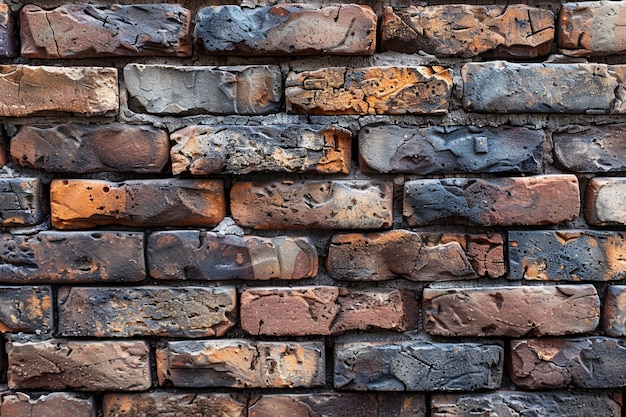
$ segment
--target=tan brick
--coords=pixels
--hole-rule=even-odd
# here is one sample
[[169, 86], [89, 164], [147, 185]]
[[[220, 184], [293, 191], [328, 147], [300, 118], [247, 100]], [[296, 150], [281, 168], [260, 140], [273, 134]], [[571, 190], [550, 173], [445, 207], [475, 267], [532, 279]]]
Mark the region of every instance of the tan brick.
[[304, 172], [323, 173], [349, 173], [351, 161], [351, 131], [338, 127], [327, 127], [314, 125], [238, 126], [217, 126], [190, 126], [172, 133], [171, 139], [175, 143], [171, 150], [172, 170], [174, 175], [188, 172], [193, 175], [224, 174], [245, 174], [257, 172], [277, 172], [300, 173]]
[[220, 235], [215, 232], [204, 232], [197, 230], [163, 231], [152, 233], [148, 241], [147, 253], [150, 276], [157, 279], [194, 280], [263, 280], [274, 279], [291, 280], [316, 277], [318, 270], [318, 255], [314, 242], [308, 237], [279, 236], [271, 238], [252, 236]]
[[441, 114], [447, 112], [452, 88], [452, 78], [448, 70], [440, 66], [426, 67], [414, 67], [327, 68], [311, 71], [288, 73], [285, 85], [285, 92], [287, 111], [291, 113], [332, 115], [343, 114], [371, 115], [376, 114]]
[[606, 178], [596, 177], [590, 179], [587, 184], [585, 192], [585, 205], [584, 209], [587, 222], [596, 226], [622, 225], [626, 225], [626, 177], [614, 177]]
[[44, 188], [41, 179], [37, 178], [0, 178], [0, 226], [23, 226], [39, 224], [44, 221], [48, 210], [44, 195]]
[[247, 8], [231, 5], [207, 7], [198, 11], [194, 33], [196, 44], [201, 51], [212, 54], [241, 55], [372, 55], [376, 48], [376, 33], [377, 17], [370, 7], [353, 4], [329, 5], [320, 7], [308, 4], [282, 4], [274, 6]]
[[17, 33], [17, 26], [14, 18], [8, 5], [3, 2], [0, 5], [0, 57], [9, 58], [14, 57], [18, 55], [19, 45]]
[[296, 342], [267, 342], [238, 339], [223, 339], [219, 340], [185, 341], [171, 341], [166, 343], [164, 347], [157, 350], [157, 372], [160, 385], [172, 384], [177, 387], [188, 387], [287, 388], [324, 386], [325, 382], [325, 356], [324, 343], [320, 341]]
[[404, 192], [404, 206], [403, 213], [410, 226], [423, 226], [431, 224], [450, 223], [491, 226], [534, 225], [554, 224], [572, 220], [578, 216], [580, 209], [580, 200], [578, 180], [575, 175], [543, 175], [527, 177], [506, 177], [478, 179], [468, 178], [452, 178], [405, 181]]
[[259, 335], [284, 336], [327, 335], [353, 330], [385, 330], [404, 331], [417, 328], [418, 308], [415, 294], [410, 290], [382, 289], [359, 290], [328, 286], [306, 286], [308, 287], [251, 289], [244, 290], [241, 296], [240, 316], [242, 329], [250, 334]]
[[96, 412], [96, 406], [93, 396], [87, 396], [63, 392], [57, 392], [39, 396], [31, 395], [24, 393], [18, 392], [7, 394], [2, 396], [2, 402], [0, 409], [3, 415], [14, 417], [43, 417], [61, 415], [77, 417], [93, 417]]
[[115, 115], [119, 109], [118, 78], [117, 69], [102, 67], [66, 67], [11, 65], [0, 65], [0, 116], [20, 117], [34, 115], [41, 115], [65, 113], [75, 113], [88, 116], [105, 115]]
[[626, 286], [622, 285], [610, 285], [605, 291], [602, 306], [602, 313], [601, 328], [604, 333], [610, 336], [619, 337], [626, 336]]
[[557, 23], [558, 33], [558, 47], [560, 53], [571, 56], [599, 56], [622, 53], [626, 50], [626, 6], [619, 2], [593, 1], [587, 2], [565, 3], [561, 8]]
[[232, 393], [228, 394], [218, 393], [189, 393], [161, 392], [157, 391], [146, 393], [108, 393], [103, 396], [103, 417], [139, 417], [185, 416], [202, 417], [247, 417], [247, 398], [244, 394]]
[[29, 4], [21, 8], [20, 16], [21, 38], [21, 52], [23, 57], [48, 59], [63, 58], [79, 58], [121, 56], [191, 56], [190, 32], [191, 14], [189, 10], [177, 5], [156, 4], [136, 5], [104, 5], [68, 4], [49, 10], [45, 10], [35, 5]]
[[51, 201], [52, 223], [55, 228], [64, 229], [89, 228], [99, 225], [114, 224], [132, 226], [213, 226], [219, 223], [225, 215], [225, 200], [223, 182], [218, 180], [196, 180], [158, 179], [156, 180], [130, 180], [118, 183], [101, 180], [53, 180], [51, 184]]
[[381, 26], [381, 49], [412, 53], [422, 51], [439, 56], [458, 56], [467, 58], [483, 54], [496, 57], [520, 59], [535, 58], [549, 53], [554, 36], [554, 16], [551, 11], [518, 4], [511, 5], [490, 5], [486, 6], [470, 5], [414, 6], [395, 10], [387, 6], [383, 12]]
[[273, 181], [237, 182], [232, 185], [230, 197], [232, 216], [240, 226], [258, 229], [296, 229], [309, 228], [332, 229], [368, 229], [389, 228], [392, 223], [392, 183], [371, 180], [330, 180], [326, 181], [314, 180], [300, 180], [296, 181]]
[[19, 332], [34, 333], [50, 332], [53, 322], [52, 291], [50, 287], [44, 286], [24, 286], [14, 287], [2, 286], [0, 289], [0, 333], [15, 333]]
[[7, 376], [9, 389], [49, 390], [106, 391], [142, 391], [151, 388], [149, 349], [148, 343], [141, 341], [75, 341], [63, 339], [50, 339], [43, 341], [8, 341], [7, 350], [9, 367]]
[[593, 331], [598, 326], [600, 315], [600, 301], [595, 286], [587, 284], [574, 285], [497, 287], [438, 289], [426, 288], [423, 293], [424, 325], [426, 331], [432, 335], [447, 336], [499, 336], [516, 337], [528, 335], [538, 336], [575, 334]]
[[141, 336], [184, 337], [189, 338], [223, 336], [235, 323], [237, 296], [235, 288], [222, 286], [211, 288], [189, 286], [178, 288], [144, 286], [140, 287], [110, 288], [106, 287], [61, 287], [58, 294], [58, 333], [63, 336], [126, 337]]
[[21, 127], [18, 132], [11, 140], [11, 154], [13, 162], [25, 167], [39, 168], [49, 172], [72, 173], [82, 173], [106, 171], [121, 172], [160, 173], [169, 161], [170, 144], [167, 131], [147, 126], [136, 126], [117, 123], [103, 125], [66, 124], [53, 126], [45, 125], [26, 125]]

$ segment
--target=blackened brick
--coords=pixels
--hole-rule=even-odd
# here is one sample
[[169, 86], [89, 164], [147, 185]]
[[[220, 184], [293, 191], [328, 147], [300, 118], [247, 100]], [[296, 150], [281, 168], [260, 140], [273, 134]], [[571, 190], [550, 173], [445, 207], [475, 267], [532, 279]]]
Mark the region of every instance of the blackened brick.
[[44, 220], [47, 213], [47, 208], [42, 181], [37, 178], [0, 178], [0, 226], [17, 226], [34, 225], [40, 223]]
[[4, 286], [0, 288], [0, 333], [18, 332], [35, 333], [47, 332], [51, 330], [53, 323], [53, 316], [52, 295], [51, 288], [46, 286], [28, 286], [12, 287]]
[[160, 417], [168, 415], [177, 416], [212, 417], [247, 417], [247, 397], [234, 393], [230, 394], [214, 393], [180, 393], [160, 391], [145, 393], [109, 393], [104, 395], [103, 402], [103, 417]]
[[552, 133], [556, 164], [568, 171], [586, 173], [619, 172], [626, 172], [626, 157], [622, 151], [626, 145], [626, 124], [613, 124], [609, 125], [582, 126], [582, 125], [569, 126]]
[[17, 27], [15, 23], [15, 19], [8, 5], [4, 3], [0, 3], [0, 57], [9, 58], [17, 56], [19, 47], [17, 32]]

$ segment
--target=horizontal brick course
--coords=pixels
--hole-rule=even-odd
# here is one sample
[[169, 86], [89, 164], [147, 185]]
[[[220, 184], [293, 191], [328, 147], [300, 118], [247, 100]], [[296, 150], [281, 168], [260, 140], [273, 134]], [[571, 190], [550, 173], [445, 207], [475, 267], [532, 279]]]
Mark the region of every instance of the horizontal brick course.
[[[282, 92], [282, 77], [278, 66], [268, 65], [221, 67], [160, 65], [131, 63], [125, 66], [123, 71], [125, 84], [129, 97], [129, 104], [135, 111], [161, 115], [178, 115], [211, 114], [223, 115], [234, 114], [265, 114], [279, 111]], [[162, 83], [165, 78], [168, 83]]]
[[44, 187], [40, 178], [0, 178], [0, 226], [18, 226], [33, 225], [43, 222], [48, 210], [47, 202], [44, 196]]
[[235, 287], [206, 288], [189, 286], [182, 288], [144, 286], [142, 287], [108, 288], [90, 287], [63, 287], [59, 289], [58, 322], [58, 333], [63, 336], [127, 337], [140, 336], [185, 337], [192, 338], [222, 336], [235, 324], [237, 298]]
[[431, 288], [424, 289], [423, 295], [424, 329], [432, 335], [452, 337], [457, 336], [499, 336], [516, 337], [529, 335], [538, 336], [575, 334], [593, 331], [598, 325], [600, 317], [600, 300], [594, 286], [586, 284], [574, 285], [495, 287], [437, 289]]
[[44, 286], [0, 286], [0, 333], [15, 333], [19, 332], [32, 333], [44, 333], [48, 332], [52, 329], [53, 323], [52, 291], [50, 287]]
[[228, 280], [232, 279], [253, 280], [281, 279], [286, 280], [316, 277], [318, 270], [318, 254], [313, 241], [307, 237], [299, 237], [279, 236], [272, 238], [252, 236], [220, 235], [215, 232], [205, 232], [198, 230], [186, 230], [184, 231], [164, 231], [152, 233], [148, 240], [147, 254], [150, 276], [157, 279], [180, 280]]
[[300, 181], [275, 181], [237, 182], [232, 185], [230, 197], [230, 207], [233, 217], [239, 226], [257, 229], [297, 229], [308, 228], [331, 229], [335, 228], [344, 229], [376, 229], [390, 227], [392, 222], [392, 183], [370, 180], [302, 180]]
[[247, 399], [244, 395], [216, 393], [183, 393], [154, 391], [156, 392], [128, 394], [130, 393], [108, 393], [103, 396], [103, 417], [159, 417], [167, 415], [181, 416], [186, 415], [197, 417], [247, 417]]
[[211, 341], [168, 341], [163, 348], [157, 349], [157, 372], [160, 385], [171, 384], [176, 387], [225, 387], [288, 388], [322, 386], [325, 382], [325, 354], [323, 342], [312, 341], [304, 342], [268, 342], [238, 339], [223, 339]]
[[567, 171], [587, 173], [621, 172], [626, 171], [626, 158], [622, 151], [626, 144], [626, 124], [616, 124], [589, 126], [575, 125], [566, 127], [552, 133], [556, 163]]
[[[465, 178], [431, 179], [407, 181], [404, 186], [404, 207], [403, 212], [410, 226], [424, 226], [434, 223], [450, 223], [491, 226], [536, 225], [554, 224], [572, 220], [579, 215], [580, 199], [577, 176], [571, 175], [542, 175], [529, 177], [510, 177], [475, 179]], [[550, 195], [549, 199], [544, 197]]]
[[595, 226], [626, 225], [626, 210], [624, 202], [626, 198], [626, 178], [622, 177], [603, 178], [599, 177], [589, 179], [585, 192], [585, 200], [584, 205], [585, 217], [588, 223]]
[[400, 341], [398, 342], [368, 342], [336, 343], [335, 348], [334, 384], [337, 389], [383, 391], [467, 391], [497, 388], [500, 384], [503, 372], [504, 352], [502, 346], [473, 343], [456, 343], [450, 344], [419, 341]]
[[312, 71], [290, 72], [287, 76], [285, 84], [285, 92], [287, 111], [291, 113], [332, 115], [339, 114], [373, 115], [378, 114], [441, 114], [447, 112], [452, 88], [452, 77], [448, 70], [440, 66], [426, 67], [413, 67], [327, 68]]
[[327, 286], [308, 287], [255, 289], [244, 290], [241, 296], [240, 316], [242, 329], [250, 334], [276, 336], [330, 335], [352, 330], [385, 330], [404, 331], [417, 328], [419, 313], [415, 294], [408, 290], [383, 289], [358, 290]]
[[602, 306], [602, 313], [601, 328], [604, 333], [610, 336], [619, 337], [626, 336], [626, 286], [622, 285], [611, 285], [606, 288], [604, 295]]
[[50, 10], [45, 10], [35, 5], [26, 5], [21, 10], [20, 17], [21, 39], [21, 53], [23, 57], [48, 59], [101, 57], [116, 56], [191, 56], [190, 30], [191, 14], [189, 10], [177, 5], [156, 4], [138, 5], [101, 5], [67, 4]]
[[11, 155], [13, 162], [25, 167], [31, 167], [49, 172], [68, 173], [82, 173], [107, 171], [120, 172], [160, 173], [168, 163], [170, 147], [168, 135], [166, 131], [148, 126], [131, 126], [118, 123], [110, 123], [103, 125], [67, 124], [59, 125], [30, 125], [22, 126], [10, 142]]
[[51, 205], [52, 223], [55, 228], [64, 229], [91, 228], [100, 225], [114, 224], [132, 226], [157, 226], [161, 225], [182, 226], [212, 226], [218, 224], [225, 215], [225, 200], [223, 182], [219, 180], [182, 180], [174, 179], [140, 180], [130, 180], [123, 182], [114, 182], [99, 180], [62, 180], [58, 179], [51, 182]]
[[3, 394], [0, 409], [3, 415], [14, 417], [42, 417], [54, 415], [63, 415], [77, 417], [93, 417], [96, 412], [96, 405], [93, 397], [65, 392], [56, 392], [39, 396], [26, 394], [22, 392]]
[[381, 49], [392, 50], [408, 53], [423, 51], [441, 57], [449, 56], [472, 57], [482, 54], [505, 58], [522, 59], [535, 58], [549, 53], [554, 36], [554, 16], [552, 12], [519, 4], [494, 6], [460, 5], [415, 6], [399, 9], [385, 8], [382, 15], [381, 32]]
[[[88, 116], [113, 115], [117, 113], [119, 108], [118, 77], [117, 69], [102, 67], [67, 67], [12, 65], [0, 65], [0, 116], [21, 117], [33, 115], [43, 115], [65, 113], [74, 113]], [[54, 94], [49, 93], [54, 90]]]
[[249, 8], [231, 5], [207, 7], [199, 10], [197, 15], [194, 36], [201, 51], [211, 54], [244, 55], [318, 55], [322, 54], [341, 55], [372, 55], [376, 48], [376, 33], [377, 17], [369, 6], [362, 6], [355, 4], [329, 5], [317, 8], [311, 5], [283, 4], [283, 5]]
[[359, 160], [361, 170], [365, 172], [398, 173], [411, 173], [420, 175], [454, 173], [488, 173], [511, 172], [538, 173], [541, 168], [545, 137], [544, 131], [520, 127], [482, 128], [471, 126], [442, 127], [438, 126], [420, 127], [406, 127], [394, 125], [365, 126], [359, 133]]
[[172, 173], [176, 175], [188, 172], [193, 175], [224, 174], [245, 174], [258, 172], [311, 173], [348, 173], [351, 165], [351, 131], [337, 127], [280, 125], [282, 126], [220, 126], [191, 126], [172, 133], [172, 139], [175, 143], [171, 150], [172, 166]]
[[42, 341], [10, 341], [6, 344], [9, 365], [8, 376], [9, 389], [44, 390], [111, 391], [142, 391], [151, 388], [150, 360], [148, 343], [141, 341], [75, 341], [64, 339], [50, 339]]

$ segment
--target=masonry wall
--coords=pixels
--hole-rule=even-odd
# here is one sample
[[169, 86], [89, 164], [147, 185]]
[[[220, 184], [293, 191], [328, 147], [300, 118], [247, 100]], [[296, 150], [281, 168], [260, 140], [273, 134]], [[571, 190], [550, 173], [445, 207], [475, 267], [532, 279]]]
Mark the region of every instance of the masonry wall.
[[252, 1], [232, 5], [204, 2], [96, 5], [58, 1], [15, 2], [0, 3], [0, 249], [1, 417], [87, 416], [336, 417], [563, 416], [622, 416], [622, 392], [626, 382], [626, 152], [626, 34], [624, 2], [494, 4], [371, 2], [367, 4], [275, 4]]

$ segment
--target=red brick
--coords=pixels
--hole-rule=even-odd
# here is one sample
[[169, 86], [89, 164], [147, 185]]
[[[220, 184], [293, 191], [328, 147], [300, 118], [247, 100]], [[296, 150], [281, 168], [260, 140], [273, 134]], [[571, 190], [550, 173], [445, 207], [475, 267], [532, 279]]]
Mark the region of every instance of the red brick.
[[239, 182], [234, 183], [231, 189], [230, 199], [233, 218], [240, 226], [258, 229], [297, 229], [308, 228], [331, 229], [370, 229], [389, 228], [392, 223], [392, 183], [364, 180], [300, 180], [298, 181], [273, 181]]
[[44, 196], [44, 187], [40, 178], [0, 178], [0, 226], [21, 226], [34, 225], [43, 222], [47, 213], [48, 209]]
[[199, 393], [195, 392], [185, 393], [157, 391], [146, 393], [108, 393], [103, 396], [103, 417], [153, 417], [176, 416], [211, 417], [247, 417], [247, 398], [244, 394], [232, 393], [228, 394], [220, 393]]
[[549, 53], [554, 35], [554, 14], [550, 11], [519, 4], [478, 6], [474, 5], [409, 6], [403, 9], [393, 9], [387, 6], [383, 11], [381, 27], [381, 49], [412, 53], [422, 51], [438, 56], [458, 56], [467, 58], [483, 54], [493, 57], [520, 59], [535, 58]]
[[240, 55], [371, 55], [375, 52], [377, 17], [370, 7], [353, 4], [329, 5], [320, 7], [307, 4], [283, 4], [274, 6], [246, 8], [233, 5], [206, 7], [198, 11], [194, 33], [196, 44], [202, 52], [211, 54]]
[[93, 417], [96, 413], [96, 406], [93, 396], [87, 396], [63, 392], [57, 392], [39, 396], [31, 395], [24, 393], [18, 392], [3, 395], [0, 410], [3, 415], [13, 417], [37, 417], [60, 416], [85, 417]]
[[244, 290], [241, 296], [240, 316], [242, 330], [254, 335], [288, 336], [325, 335], [335, 334], [353, 330], [385, 330], [404, 331], [417, 328], [419, 313], [415, 294], [410, 290], [381, 289], [358, 290], [327, 286], [307, 286], [307, 287], [250, 289]]
[[[102, 67], [66, 67], [11, 65], [0, 65], [0, 116], [20, 117], [34, 115], [41, 115], [71, 113], [75, 113], [88, 116], [113, 115], [117, 113], [119, 108], [118, 79], [117, 69]], [[54, 94], [49, 93], [54, 90]]]
[[225, 198], [222, 180], [198, 180], [158, 179], [156, 180], [129, 180], [121, 183], [99, 180], [53, 180], [51, 184], [51, 207], [53, 228], [65, 229], [90, 228], [100, 225], [114, 224], [132, 226], [213, 226], [219, 223], [225, 215]]
[[359, 68], [327, 68], [311, 71], [289, 73], [285, 83], [285, 92], [287, 111], [291, 113], [332, 115], [341, 114], [371, 115], [378, 114], [441, 114], [447, 112], [452, 88], [452, 78], [448, 70], [439, 66], [431, 67], [381, 67]]
[[424, 324], [425, 330], [432, 335], [452, 337], [457, 336], [499, 336], [516, 337], [528, 335], [540, 336], [561, 335], [590, 332], [597, 327], [600, 317], [600, 300], [594, 286], [586, 284], [574, 285], [494, 287], [437, 289], [427, 288], [423, 291]]
[[606, 178], [596, 177], [590, 179], [587, 184], [585, 194], [585, 216], [588, 223], [597, 226], [622, 225], [626, 225], [626, 178], [622, 177], [614, 177]]
[[44, 286], [39, 287], [25, 286], [14, 287], [2, 286], [0, 289], [0, 333], [15, 333], [19, 332], [34, 333], [45, 333], [51, 330], [53, 323], [52, 291], [50, 287]]
[[626, 286], [622, 285], [611, 285], [605, 290], [602, 307], [602, 313], [601, 328], [604, 333], [610, 336], [619, 337], [626, 336]]
[[28, 4], [21, 9], [20, 17], [21, 37], [21, 52], [23, 57], [48, 59], [63, 58], [79, 58], [121, 56], [191, 56], [190, 32], [191, 18], [190, 11], [177, 5], [156, 4], [134, 5], [101, 5], [67, 4], [47, 11], [36, 5]]

